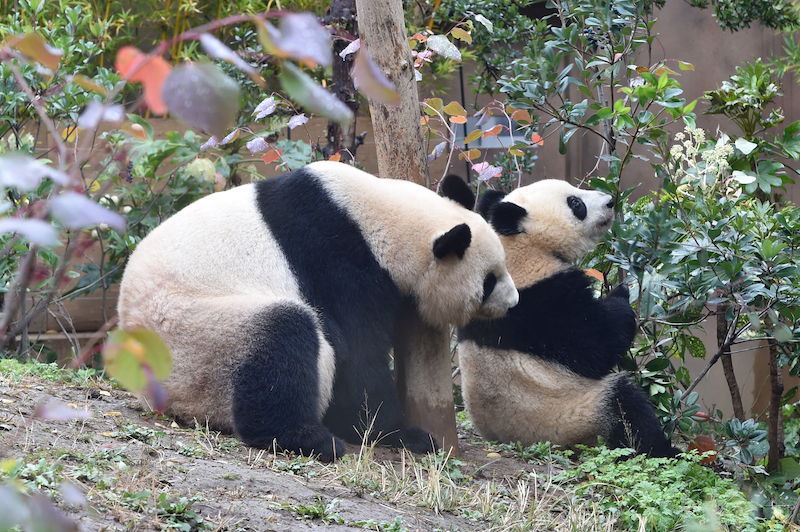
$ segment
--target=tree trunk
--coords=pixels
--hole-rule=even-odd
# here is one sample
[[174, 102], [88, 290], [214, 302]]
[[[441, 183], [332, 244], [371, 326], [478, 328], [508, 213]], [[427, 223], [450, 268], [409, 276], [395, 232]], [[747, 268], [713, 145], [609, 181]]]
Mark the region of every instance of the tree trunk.
[[777, 343], [773, 338], [768, 341], [769, 347], [769, 354], [770, 376], [771, 393], [769, 409], [768, 430], [768, 435], [769, 447], [767, 470], [770, 473], [778, 470], [779, 462], [785, 455], [785, 446], [783, 433], [782, 414], [781, 404], [783, 395], [783, 382], [781, 370], [778, 364], [778, 352]]
[[730, 326], [725, 317], [727, 305], [719, 305], [717, 309], [716, 319], [717, 323], [717, 335], [718, 347], [724, 347], [721, 358], [724, 374], [728, 385], [733, 407], [734, 416], [741, 421], [745, 421], [745, 417], [741, 395], [736, 379], [731, 358], [730, 346], [725, 344]]
[[[401, 0], [356, 0], [359, 31], [362, 47], [367, 51], [394, 86], [401, 98], [401, 103], [396, 107], [373, 101], [369, 102], [370, 110], [376, 142], [379, 173], [381, 177], [406, 179], [427, 187], [430, 185], [427, 158], [424, 148], [420, 109], [412, 57], [405, 28]], [[429, 431], [440, 447], [458, 452], [449, 350], [449, 331], [434, 328], [424, 323], [414, 308], [410, 307], [405, 309], [397, 325], [394, 355], [398, 390], [404, 410], [406, 425]]]
[[356, 0], [361, 43], [392, 83], [401, 98], [401, 103], [397, 107], [373, 101], [369, 105], [376, 142], [378, 166], [381, 177], [386, 177], [410, 180], [429, 187], [430, 183], [427, 158], [424, 147], [420, 108], [412, 56], [404, 24], [401, 0]]
[[[332, 83], [330, 89], [331, 93], [348, 106], [356, 117], [360, 105], [360, 101], [351, 74], [354, 55], [350, 54], [343, 60], [338, 54], [350, 44], [346, 39], [334, 39], [333, 47]], [[321, 149], [324, 157], [327, 159], [340, 152], [343, 162], [355, 158], [357, 148], [363, 141], [363, 137], [356, 136], [356, 120], [353, 120], [349, 125], [343, 128], [338, 122], [328, 121], [327, 132], [327, 145]], [[351, 36], [357, 36], [356, 21], [356, 7], [355, 0], [332, 0], [327, 15], [321, 20], [326, 24], [331, 25], [338, 30]]]

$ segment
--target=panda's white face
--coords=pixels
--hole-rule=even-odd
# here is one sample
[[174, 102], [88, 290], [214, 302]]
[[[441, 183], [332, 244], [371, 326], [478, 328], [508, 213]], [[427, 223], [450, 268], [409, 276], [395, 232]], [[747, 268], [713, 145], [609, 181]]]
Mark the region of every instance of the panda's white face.
[[517, 287], [527, 286], [562, 269], [579, 260], [595, 248], [598, 242], [611, 226], [614, 218], [614, 203], [612, 197], [602, 192], [579, 189], [561, 180], [544, 180], [517, 189], [509, 194], [492, 210], [491, 221], [500, 234], [506, 251], [509, 269]]

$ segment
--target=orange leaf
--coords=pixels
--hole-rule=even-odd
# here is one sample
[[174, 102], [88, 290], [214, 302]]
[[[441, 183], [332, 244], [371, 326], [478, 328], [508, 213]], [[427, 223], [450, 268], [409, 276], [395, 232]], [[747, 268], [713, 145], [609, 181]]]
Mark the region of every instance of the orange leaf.
[[341, 159], [341, 154], [337, 152], [328, 159], [330, 161], [335, 162], [339, 162]]
[[531, 117], [528, 111], [523, 109], [516, 109], [510, 115], [511, 119], [515, 121], [524, 125], [531, 123], [532, 121]]
[[131, 46], [125, 46], [118, 52], [115, 63], [115, 67], [122, 77], [135, 82], [141, 82], [144, 86], [144, 94], [145, 102], [154, 114], [165, 114], [168, 110], [161, 94], [164, 83], [171, 70], [170, 65], [160, 56], [151, 57]]
[[282, 155], [282, 150], [278, 149], [274, 149], [269, 152], [261, 157], [264, 163], [268, 164], [279, 159]]
[[427, 36], [425, 36], [419, 33], [415, 33], [411, 38], [421, 42], [423, 42], [427, 41]]
[[585, 269], [584, 272], [588, 275], [597, 279], [601, 281], [601, 282], [604, 281], [604, 277], [602, 273], [599, 271], [595, 269]]
[[496, 136], [502, 132], [504, 126], [500, 124], [499, 124], [497, 125], [496, 125], [492, 128], [483, 132], [483, 138], [492, 137], [492, 136]]
[[451, 116], [449, 120], [453, 123], [460, 124], [464, 124], [467, 122], [467, 118], [464, 116]]
[[532, 134], [531, 137], [531, 142], [539, 146], [543, 146], [543, 139], [540, 135], [536, 134]]
[[639, 73], [649, 72], [649, 69], [646, 67], [641, 66], [637, 66], [635, 70]]
[[63, 54], [62, 51], [47, 44], [47, 43], [37, 32], [30, 32], [24, 35], [19, 35], [9, 36], [4, 39], [5, 43], [30, 58], [53, 70], [57, 70], [60, 59]]

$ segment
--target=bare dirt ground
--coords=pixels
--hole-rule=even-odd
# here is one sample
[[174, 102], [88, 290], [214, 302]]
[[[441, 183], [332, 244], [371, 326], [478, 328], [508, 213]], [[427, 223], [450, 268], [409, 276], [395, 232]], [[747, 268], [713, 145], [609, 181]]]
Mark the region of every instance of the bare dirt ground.
[[[332, 528], [342, 530], [486, 530], [487, 523], [469, 519], [458, 512], [436, 512], [400, 495], [389, 498], [364, 483], [348, 482], [337, 467], [248, 447], [234, 438], [197, 428], [180, 428], [169, 419], [143, 410], [135, 396], [110, 386], [107, 381], [90, 379], [80, 383], [73, 379], [50, 381], [29, 374], [21, 379], [0, 379], [0, 459], [17, 466], [5, 465], [5, 478], [16, 479], [17, 485], [35, 488], [49, 495], [63, 512], [69, 515], [81, 531], [112, 530], [221, 530], [296, 531]], [[459, 475], [475, 484], [490, 479], [513, 486], [519, 476], [539, 468], [507, 452], [498, 456], [472, 433], [461, 439], [461, 455], [456, 463]], [[62, 421], [32, 419], [38, 404], [63, 404], [72, 409], [89, 411], [89, 419]], [[402, 453], [376, 447], [373, 460], [400, 471], [409, 466]], [[65, 479], [84, 493], [85, 505], [71, 503], [58, 487]], [[351, 445], [348, 450], [358, 456], [360, 449]], [[357, 459], [349, 456], [348, 460], [358, 469]]]

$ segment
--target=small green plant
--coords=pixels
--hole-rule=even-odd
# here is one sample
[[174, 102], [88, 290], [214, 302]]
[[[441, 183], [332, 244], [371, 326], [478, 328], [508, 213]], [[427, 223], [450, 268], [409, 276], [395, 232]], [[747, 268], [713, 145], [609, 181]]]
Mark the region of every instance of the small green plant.
[[345, 520], [338, 514], [334, 510], [339, 503], [339, 499], [333, 499], [326, 505], [320, 496], [317, 496], [312, 504], [308, 505], [301, 504], [295, 505], [286, 505], [286, 508], [298, 515], [298, 519], [318, 519], [327, 524], [331, 523], [344, 524]]
[[683, 460], [659, 458], [647, 458], [642, 455], [635, 455], [632, 449], [610, 449], [601, 447], [583, 449], [579, 464], [554, 480], [576, 480], [580, 482], [575, 493], [581, 497], [587, 497], [600, 507], [604, 513], [613, 517], [624, 530], [637, 530], [644, 518], [649, 531], [668, 532], [706, 519], [706, 510], [710, 504], [720, 523], [728, 530], [755, 531], [757, 526], [753, 507], [733, 480], [721, 478], [716, 472], [697, 463], [698, 457]]
[[206, 528], [204, 521], [192, 507], [194, 503], [203, 499], [199, 496], [187, 497], [171, 497], [163, 491], [158, 498], [156, 509], [156, 514], [165, 521], [167, 530], [179, 530], [183, 532], [191, 532], [204, 529]]

